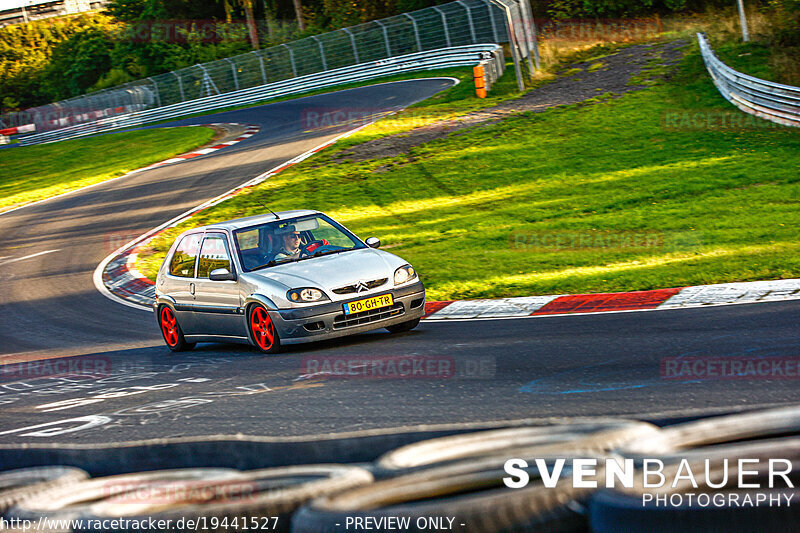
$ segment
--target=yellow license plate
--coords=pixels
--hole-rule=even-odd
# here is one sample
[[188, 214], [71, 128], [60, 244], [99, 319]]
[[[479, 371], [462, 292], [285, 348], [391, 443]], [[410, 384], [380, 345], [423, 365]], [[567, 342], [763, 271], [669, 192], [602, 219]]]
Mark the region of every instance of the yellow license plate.
[[381, 295], [372, 297], [347, 303], [343, 305], [344, 311], [346, 315], [367, 311], [379, 308], [393, 305], [393, 298], [392, 294]]

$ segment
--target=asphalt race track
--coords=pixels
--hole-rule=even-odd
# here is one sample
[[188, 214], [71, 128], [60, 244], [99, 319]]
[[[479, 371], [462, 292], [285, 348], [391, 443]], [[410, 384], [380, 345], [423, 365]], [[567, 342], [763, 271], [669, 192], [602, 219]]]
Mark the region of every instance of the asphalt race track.
[[[98, 263], [123, 242], [353, 127], [349, 125], [304, 132], [302, 116], [310, 110], [352, 108], [398, 109], [448, 87], [453, 82], [441, 79], [386, 84], [187, 120], [178, 123], [236, 122], [261, 125], [260, 133], [230, 148], [174, 165], [151, 170], [0, 216], [3, 239], [0, 245], [0, 354], [5, 362], [23, 362], [7, 367], [0, 383], [0, 443], [105, 443], [149, 438], [224, 434], [301, 435], [409, 425], [555, 416], [632, 415], [660, 419], [800, 402], [796, 379], [688, 381], [663, 375], [668, 362], [695, 357], [798, 357], [800, 301], [670, 310], [504, 320], [424, 322], [411, 333], [394, 336], [382, 331], [298, 348], [272, 358], [240, 345], [204, 344], [191, 353], [173, 354], [164, 346], [152, 314], [112, 302], [95, 290], [91, 275]], [[420, 365], [412, 377], [397, 379], [403, 363]], [[327, 372], [338, 364], [347, 365], [348, 375], [338, 376]], [[93, 378], [62, 375], [74, 370], [95, 372]]]

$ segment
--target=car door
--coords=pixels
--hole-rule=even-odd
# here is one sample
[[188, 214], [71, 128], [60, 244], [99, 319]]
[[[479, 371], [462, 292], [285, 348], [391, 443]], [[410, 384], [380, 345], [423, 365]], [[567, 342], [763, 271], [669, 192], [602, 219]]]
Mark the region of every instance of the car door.
[[223, 232], [206, 232], [198, 256], [193, 311], [198, 334], [226, 336], [246, 337], [243, 315], [240, 313], [241, 305], [238, 280], [213, 281], [209, 279], [209, 274], [214, 270], [223, 268], [236, 275], [235, 267], [232, 261], [227, 235]]
[[177, 245], [171, 257], [167, 272], [163, 279], [163, 283], [159, 288], [162, 293], [172, 298], [175, 302], [174, 306], [178, 322], [184, 334], [191, 334], [195, 332], [196, 327], [193, 310], [194, 301], [196, 265], [199, 250], [203, 235], [202, 231], [185, 235]]

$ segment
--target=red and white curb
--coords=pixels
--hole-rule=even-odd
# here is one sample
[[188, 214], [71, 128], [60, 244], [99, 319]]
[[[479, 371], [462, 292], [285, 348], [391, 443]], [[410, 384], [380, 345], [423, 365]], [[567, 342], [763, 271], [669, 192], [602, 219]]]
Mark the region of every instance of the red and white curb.
[[[136, 270], [134, 266], [138, 251], [162, 232], [177, 225], [205, 209], [214, 206], [246, 189], [259, 184], [272, 176], [330, 146], [342, 139], [374, 123], [371, 121], [321, 144], [285, 162], [218, 196], [183, 213], [148, 232], [127, 243], [105, 258], [95, 269], [93, 279], [96, 288], [105, 296], [119, 303], [134, 308], [152, 311], [152, 304], [155, 300], [155, 284]], [[244, 135], [252, 136], [246, 132], [230, 143], [239, 142]], [[155, 165], [167, 164], [168, 160]], [[212, 146], [209, 150], [219, 148]]]
[[203, 149], [179, 155], [169, 159], [136, 170], [132, 172], [139, 172], [171, 164], [180, 162], [200, 156], [212, 153], [219, 150], [236, 144], [258, 133], [261, 128], [257, 125], [249, 124], [227, 123], [210, 123], [196, 126], [242, 126], [246, 127], [245, 131], [240, 135], [232, 140]]
[[34, 123], [25, 125], [3, 129], [0, 129], [0, 136], [9, 136], [17, 134], [33, 132], [37, 129]]
[[256, 134], [260, 128], [258, 125], [247, 125], [235, 123], [211, 123], [209, 124], [185, 126], [182, 127], [223, 126], [245, 126], [246, 130], [239, 136], [232, 140], [204, 149], [186, 153], [145, 167], [139, 168], [117, 177], [95, 183], [36, 201], [22, 204], [8, 210], [0, 212], [0, 216], [8, 214], [21, 209], [26, 208], [61, 197], [73, 194], [101, 185], [110, 183], [114, 181], [126, 178], [134, 174], [162, 166], [181, 162], [198, 156], [207, 154], [238, 143]]
[[[786, 279], [705, 285], [631, 292], [538, 296], [510, 298], [427, 302], [424, 319], [429, 321], [503, 319], [573, 314], [609, 313], [698, 307], [800, 299], [800, 279]], [[136, 270], [134, 266], [138, 251], [155, 237], [167, 229], [175, 226], [203, 210], [218, 204], [242, 191], [259, 183], [367, 126], [370, 122], [326, 142], [180, 215], [127, 243], [103, 260], [94, 271], [94, 284], [102, 294], [119, 303], [135, 308], [151, 311], [155, 296], [155, 284]], [[226, 143], [173, 158], [136, 171], [140, 171], [206, 154], [236, 143], [258, 132], [257, 126], [250, 126], [241, 136]]]
[[541, 296], [495, 299], [430, 302], [426, 303], [426, 321], [533, 317], [553, 315], [601, 313], [671, 309], [800, 299], [800, 279], [776, 280], [732, 283], [630, 292]]

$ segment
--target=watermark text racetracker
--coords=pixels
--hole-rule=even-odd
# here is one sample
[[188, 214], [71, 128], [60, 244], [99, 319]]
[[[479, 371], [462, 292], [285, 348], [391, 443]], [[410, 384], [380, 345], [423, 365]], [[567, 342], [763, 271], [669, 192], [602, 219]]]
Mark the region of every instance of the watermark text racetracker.
[[301, 374], [298, 380], [316, 378], [369, 379], [449, 379], [468, 378], [477, 379], [494, 377], [496, 369], [496, 362], [493, 356], [469, 357], [436, 356], [424, 355], [400, 355], [396, 356], [305, 356], [301, 361]]
[[757, 380], [761, 379], [776, 380], [793, 380], [800, 379], [800, 356], [783, 356], [781, 357], [678, 357], [662, 358], [660, 365], [660, 374], [663, 379], [672, 380]]
[[702, 245], [702, 235], [698, 231], [674, 232], [667, 232], [646, 229], [634, 230], [602, 230], [598, 229], [566, 230], [536, 231], [517, 230], [509, 233], [509, 246], [513, 251], [530, 252], [585, 251], [625, 251], [638, 252], [693, 249]]
[[[111, 358], [104, 356], [91, 356], [89, 357], [77, 357], [10, 363], [0, 366], [0, 379], [29, 379], [67, 377], [76, 377], [99, 378], [111, 376], [112, 365]], [[26, 385], [5, 384], [4, 388], [8, 390], [25, 389]]]
[[720, 131], [733, 131], [752, 130], [759, 131], [785, 128], [784, 126], [738, 110], [710, 109], [689, 110], [685, 109], [672, 109], [661, 112], [661, 126], [664, 131], [675, 132]]
[[[119, 41], [140, 43], [153, 42], [185, 43], [192, 42], [212, 43], [229, 42], [245, 42], [248, 38], [248, 28], [246, 20], [230, 21], [208, 20], [149, 20], [130, 22], [117, 28], [112, 34], [112, 38]], [[265, 32], [267, 29], [264, 24], [258, 24], [261, 31]]]
[[[404, 127], [416, 127], [428, 125], [432, 120], [430, 114], [418, 113], [411, 111], [404, 111], [401, 117], [394, 118], [383, 108], [359, 107], [309, 107], [303, 109], [300, 114], [300, 122], [305, 131], [323, 130], [345, 126], [352, 127], [370, 124], [378, 119], [382, 119], [380, 123], [382, 129], [389, 130], [397, 126], [396, 121]], [[451, 116], [438, 116], [437, 120], [447, 119]]]
[[602, 19], [537, 19], [536, 23], [540, 37], [544, 41], [586, 42], [605, 41], [627, 42], [650, 38], [662, 32], [663, 28], [660, 19], [654, 18]]

